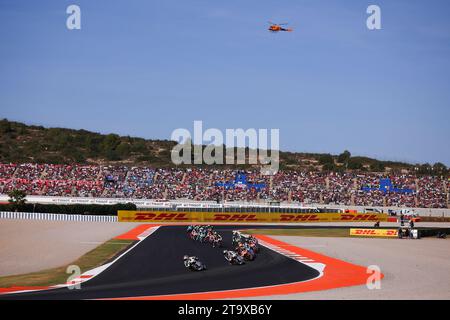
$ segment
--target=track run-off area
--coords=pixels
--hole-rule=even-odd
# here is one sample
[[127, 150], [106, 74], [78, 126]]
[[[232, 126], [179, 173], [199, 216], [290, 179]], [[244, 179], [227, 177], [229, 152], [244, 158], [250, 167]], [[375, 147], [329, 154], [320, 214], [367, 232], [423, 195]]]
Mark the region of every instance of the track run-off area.
[[[135, 245], [115, 260], [90, 277], [86, 277], [80, 285], [80, 289], [71, 289], [67, 287], [39, 288], [24, 288], [19, 292], [3, 292], [0, 299], [178, 299], [213, 299], [246, 298], [324, 290], [365, 284], [369, 276], [366, 267], [352, 264], [286, 243], [264, 235], [256, 235], [261, 245], [261, 250], [256, 259], [241, 266], [229, 265], [221, 253], [225, 249], [231, 249], [232, 230], [266, 228], [278, 228], [282, 226], [219, 225], [214, 227], [223, 237], [223, 247], [215, 248], [208, 244], [191, 240], [188, 236], [184, 225], [140, 225], [134, 229], [116, 238], [137, 240]], [[194, 255], [207, 265], [207, 271], [193, 272], [186, 269], [183, 263], [183, 255]]]

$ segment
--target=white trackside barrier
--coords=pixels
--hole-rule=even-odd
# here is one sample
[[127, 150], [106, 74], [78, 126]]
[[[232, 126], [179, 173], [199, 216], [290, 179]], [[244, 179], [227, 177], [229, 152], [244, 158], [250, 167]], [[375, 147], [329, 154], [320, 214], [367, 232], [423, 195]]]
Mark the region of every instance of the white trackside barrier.
[[[175, 205], [181, 207], [198, 207], [221, 208], [223, 204], [218, 204], [214, 201], [196, 201], [187, 199], [167, 200], [120, 198], [105, 198], [83, 197], [64, 197], [44, 196], [28, 195], [26, 199], [28, 203], [55, 204], [89, 204], [110, 205], [122, 203], [133, 203], [139, 208], [166, 207], [172, 207]], [[287, 202], [281, 202], [280, 206], [288, 208], [308, 207], [329, 208], [336, 208], [354, 210], [360, 212], [364, 212], [367, 207], [381, 210], [387, 213], [389, 209], [398, 211], [402, 209], [406, 209], [406, 207], [361, 206], [352, 206], [337, 204], [324, 204], [308, 202], [307, 203]], [[420, 216], [446, 217], [450, 217], [450, 208], [441, 209], [425, 208], [418, 208], [410, 207], [414, 212]], [[224, 202], [223, 207], [248, 206], [255, 207], [266, 206], [271, 203], [267, 201], [250, 202], [242, 201]], [[8, 202], [9, 195], [0, 194], [0, 202]]]
[[64, 221], [70, 221], [93, 222], [117, 222], [117, 216], [111, 216], [89, 215], [60, 214], [42, 213], [36, 213], [14, 212], [0, 212], [0, 219], [12, 219], [35, 220], [41, 220]]

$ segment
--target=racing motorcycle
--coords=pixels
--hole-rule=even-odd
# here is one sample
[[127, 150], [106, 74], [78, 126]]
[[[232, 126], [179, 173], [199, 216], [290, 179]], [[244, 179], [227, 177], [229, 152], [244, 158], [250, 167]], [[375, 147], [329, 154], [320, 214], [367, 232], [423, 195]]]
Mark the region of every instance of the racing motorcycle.
[[255, 253], [251, 248], [250, 246], [240, 243], [236, 249], [236, 252], [243, 258], [248, 261], [252, 261], [256, 258], [256, 254]]
[[192, 271], [198, 271], [207, 270], [206, 265], [199, 261], [198, 257], [193, 256], [191, 257], [185, 255], [183, 259], [184, 259], [184, 263], [185, 267]]
[[213, 247], [221, 247], [222, 245], [222, 236], [216, 233], [215, 234], [211, 236], [210, 240], [210, 244], [211, 243]]
[[243, 258], [235, 252], [230, 250], [224, 250], [223, 253], [224, 257], [230, 264], [235, 265], [241, 265], [245, 264], [245, 262]]
[[232, 234], [232, 245], [237, 245], [241, 240], [241, 235], [239, 231], [233, 231]]
[[257, 241], [252, 240], [249, 243], [250, 248], [256, 253], [259, 253], [260, 249], [260, 246], [259, 248], [257, 240], [255, 239]]
[[232, 244], [234, 245], [238, 245], [240, 244], [238, 243], [249, 244], [252, 249], [255, 253], [259, 252], [258, 240], [254, 237], [251, 235], [242, 234], [241, 232], [237, 231], [233, 231], [232, 236]]

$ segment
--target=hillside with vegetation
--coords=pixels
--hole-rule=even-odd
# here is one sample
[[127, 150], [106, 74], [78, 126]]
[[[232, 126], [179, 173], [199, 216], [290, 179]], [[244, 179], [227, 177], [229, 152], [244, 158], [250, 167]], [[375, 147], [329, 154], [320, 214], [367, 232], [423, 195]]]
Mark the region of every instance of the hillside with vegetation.
[[[11, 163], [89, 164], [108, 165], [129, 165], [159, 167], [173, 166], [171, 159], [171, 151], [177, 142], [166, 140], [149, 140], [137, 137], [121, 136], [114, 134], [103, 134], [82, 130], [77, 130], [62, 128], [46, 128], [42, 126], [28, 125], [3, 119], [0, 123], [0, 163]], [[404, 172], [414, 172], [418, 174], [445, 175], [449, 173], [448, 167], [440, 163], [432, 164], [413, 164], [390, 161], [382, 161], [366, 157], [352, 156], [349, 151], [345, 151], [338, 155], [307, 153], [280, 152], [280, 168], [285, 170], [332, 171], [364, 171], [383, 172], [387, 171]], [[237, 165], [233, 168], [248, 168], [252, 165]], [[248, 156], [248, 148], [245, 155]]]

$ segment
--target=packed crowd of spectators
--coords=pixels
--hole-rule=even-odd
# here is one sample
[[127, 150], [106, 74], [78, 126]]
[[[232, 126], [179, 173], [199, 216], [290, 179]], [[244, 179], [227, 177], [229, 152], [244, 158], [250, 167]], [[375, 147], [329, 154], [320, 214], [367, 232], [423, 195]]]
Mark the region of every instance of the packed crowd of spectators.
[[439, 208], [443, 208], [442, 204], [447, 201], [447, 195], [450, 191], [450, 185], [449, 180], [443, 181], [436, 177], [430, 176], [421, 177], [418, 182], [418, 187], [417, 196], [419, 204], [424, 207]]
[[[450, 186], [449, 177], [419, 176], [405, 174], [385, 176], [373, 173], [356, 174], [352, 173], [305, 172], [281, 171], [272, 176], [261, 175], [259, 171], [238, 171], [229, 169], [219, 170], [215, 169], [193, 168], [186, 169], [174, 168], [155, 169], [142, 167], [112, 166], [92, 166], [37, 164], [0, 164], [0, 193], [5, 194], [14, 189], [22, 190], [31, 195], [132, 198], [141, 199], [181, 199], [219, 201], [258, 201], [262, 200], [299, 202], [304, 204], [317, 203], [342, 205], [383, 206], [400, 206], [434, 208], [446, 208]], [[411, 191], [409, 192], [397, 192], [388, 188], [380, 189], [380, 178], [389, 178], [394, 188]], [[239, 173], [245, 174], [247, 184], [233, 183]], [[371, 190], [362, 190], [364, 186]], [[258, 188], [252, 187], [258, 184]]]

